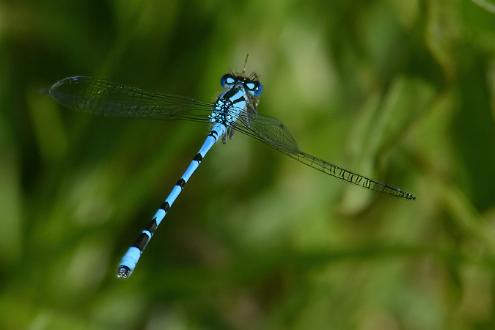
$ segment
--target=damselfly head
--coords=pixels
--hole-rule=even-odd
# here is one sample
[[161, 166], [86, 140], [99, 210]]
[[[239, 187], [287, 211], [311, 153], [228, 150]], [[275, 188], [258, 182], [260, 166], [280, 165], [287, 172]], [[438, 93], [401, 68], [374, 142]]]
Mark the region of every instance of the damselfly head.
[[228, 89], [233, 87], [237, 85], [241, 85], [245, 88], [247, 93], [254, 97], [259, 97], [262, 93], [263, 89], [264, 88], [254, 72], [250, 77], [243, 74], [226, 73], [228, 74], [223, 75], [221, 79], [221, 85], [224, 89]]

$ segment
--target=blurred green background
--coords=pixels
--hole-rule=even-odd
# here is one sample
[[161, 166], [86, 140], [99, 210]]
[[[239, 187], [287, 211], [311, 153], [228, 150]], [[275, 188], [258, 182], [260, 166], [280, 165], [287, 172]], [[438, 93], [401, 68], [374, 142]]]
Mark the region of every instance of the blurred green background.
[[[495, 0], [251, 1], [140, 1], [136, 0], [90, 1], [0, 0], [0, 329], [495, 329]], [[114, 275], [120, 256], [150, 218], [201, 145], [208, 128], [194, 123], [98, 118], [66, 111], [39, 90], [66, 76], [79, 74], [96, 75], [143, 88], [213, 101], [220, 90], [219, 79], [224, 72], [241, 70], [246, 53], [250, 54], [247, 71], [257, 71], [265, 87], [258, 111], [280, 119], [290, 128], [304, 150], [358, 172], [402, 187], [418, 196], [414, 203], [367, 191], [321, 174], [239, 134], [229, 143], [215, 147], [185, 189], [151, 243], [131, 279], [119, 282]]]

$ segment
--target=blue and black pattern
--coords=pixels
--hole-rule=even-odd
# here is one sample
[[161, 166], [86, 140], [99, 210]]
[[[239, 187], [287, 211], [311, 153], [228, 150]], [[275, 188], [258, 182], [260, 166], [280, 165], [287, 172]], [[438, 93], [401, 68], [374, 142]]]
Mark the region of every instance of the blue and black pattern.
[[128, 249], [122, 258], [120, 264], [117, 274], [118, 278], [127, 278], [133, 271], [141, 255], [158, 227], [192, 175], [196, 171], [206, 154], [217, 141], [217, 138], [225, 134], [226, 128], [223, 124], [217, 122], [213, 127], [207, 137], [199, 151], [195, 156], [183, 174], [179, 179], [168, 196], [164, 200], [156, 212], [148, 226], [144, 228], [134, 243]]
[[220, 79], [223, 90], [214, 103], [201, 102], [185, 97], [147, 92], [136, 88], [110, 82], [105, 80], [84, 76], [69, 77], [56, 82], [49, 90], [49, 94], [61, 104], [73, 110], [100, 115], [110, 116], [144, 118], [164, 120], [178, 119], [210, 123], [211, 129], [200, 149], [158, 209], [150, 222], [142, 231], [121, 259], [117, 274], [119, 278], [128, 278], [136, 267], [141, 255], [175, 201], [208, 152], [220, 138], [225, 143], [227, 138], [231, 138], [234, 131], [240, 132], [256, 139], [300, 162], [324, 173], [337, 178], [374, 191], [383, 192], [403, 199], [414, 200], [414, 195], [397, 187], [360, 175], [301, 151], [291, 133], [279, 120], [258, 114], [257, 109], [263, 88], [256, 75], [247, 76], [243, 74], [226, 74]]

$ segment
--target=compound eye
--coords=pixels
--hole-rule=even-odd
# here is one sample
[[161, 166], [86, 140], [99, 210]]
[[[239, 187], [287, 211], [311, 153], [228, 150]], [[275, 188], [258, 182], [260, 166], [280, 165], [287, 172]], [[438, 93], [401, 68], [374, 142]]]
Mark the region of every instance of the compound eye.
[[262, 92], [263, 88], [261, 83], [258, 81], [249, 81], [245, 83], [245, 86], [250, 94], [256, 97], [260, 96]]
[[221, 81], [221, 85], [223, 88], [228, 87], [230, 87], [234, 85], [236, 81], [235, 77], [233, 75], [229, 74], [226, 74], [222, 76]]

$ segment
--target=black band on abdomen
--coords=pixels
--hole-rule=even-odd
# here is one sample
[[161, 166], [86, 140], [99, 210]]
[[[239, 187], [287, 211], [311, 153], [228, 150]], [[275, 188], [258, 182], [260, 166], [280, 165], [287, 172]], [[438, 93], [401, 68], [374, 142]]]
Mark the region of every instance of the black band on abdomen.
[[142, 252], [145, 248], [150, 238], [147, 234], [143, 233], [141, 233], [136, 240], [132, 246], [136, 247], [137, 248]]
[[186, 182], [185, 181], [183, 178], [181, 178], [177, 181], [176, 185], [180, 187], [182, 189], [184, 186]]

